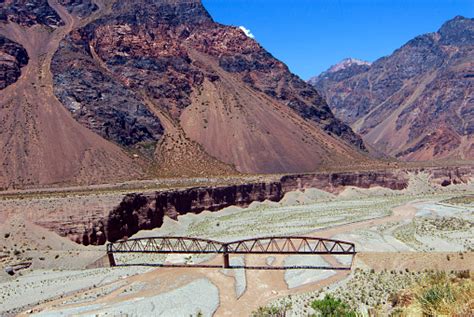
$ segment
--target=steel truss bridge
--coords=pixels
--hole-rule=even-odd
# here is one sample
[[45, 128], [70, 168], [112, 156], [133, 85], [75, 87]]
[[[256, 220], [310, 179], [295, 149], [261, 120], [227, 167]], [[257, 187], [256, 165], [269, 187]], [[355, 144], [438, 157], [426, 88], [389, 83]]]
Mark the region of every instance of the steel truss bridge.
[[[153, 237], [122, 240], [107, 245], [107, 253], [110, 266], [122, 266], [139, 265], [169, 267], [191, 267], [224, 268], [269, 269], [317, 269], [350, 270], [356, 253], [354, 244], [350, 242], [315, 237], [293, 236], [281, 236], [265, 237], [225, 242], [221, 242], [214, 240], [186, 237]], [[288, 267], [289, 266], [230, 266], [229, 259], [229, 254], [278, 255], [322, 255], [327, 257], [334, 256], [351, 256], [349, 265], [331, 261], [338, 264], [324, 266], [313, 266], [309, 265]], [[179, 264], [158, 264], [154, 263], [136, 264], [117, 264], [114, 255], [123, 253], [173, 254], [223, 254], [223, 265]]]

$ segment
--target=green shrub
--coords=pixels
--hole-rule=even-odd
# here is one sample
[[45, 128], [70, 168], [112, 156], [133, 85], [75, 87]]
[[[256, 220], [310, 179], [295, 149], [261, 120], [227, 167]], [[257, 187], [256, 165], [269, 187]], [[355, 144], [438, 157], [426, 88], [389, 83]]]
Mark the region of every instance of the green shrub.
[[316, 300], [311, 303], [311, 307], [320, 314], [325, 317], [353, 317], [357, 316], [355, 312], [350, 309], [348, 305], [341, 300], [335, 298], [330, 295], [326, 295], [324, 299], [320, 300]]

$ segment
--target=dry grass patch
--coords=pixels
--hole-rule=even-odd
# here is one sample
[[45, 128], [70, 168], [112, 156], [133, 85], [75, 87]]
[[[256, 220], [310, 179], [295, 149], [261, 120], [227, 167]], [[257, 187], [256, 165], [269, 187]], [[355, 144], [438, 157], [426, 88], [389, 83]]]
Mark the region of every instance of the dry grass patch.
[[391, 299], [394, 306], [393, 315], [396, 316], [472, 316], [474, 313], [474, 279], [468, 271], [466, 272], [459, 272], [455, 274], [448, 274], [444, 272], [431, 273], [428, 277], [410, 289], [394, 294]]

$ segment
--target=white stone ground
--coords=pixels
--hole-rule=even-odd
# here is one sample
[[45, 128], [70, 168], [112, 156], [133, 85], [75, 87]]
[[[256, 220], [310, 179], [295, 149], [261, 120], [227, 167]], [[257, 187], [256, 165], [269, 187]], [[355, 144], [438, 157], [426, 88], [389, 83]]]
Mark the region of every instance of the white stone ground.
[[132, 275], [143, 273], [150, 269], [135, 267], [129, 267], [125, 268], [107, 268], [76, 271], [60, 271], [38, 270], [33, 271], [6, 282], [0, 283], [0, 313], [16, 308], [37, 303], [47, 299], [67, 294], [76, 291], [93, 287], [99, 287]]
[[160, 316], [164, 317], [187, 316], [196, 316], [200, 313], [203, 316], [212, 316], [219, 306], [219, 295], [218, 288], [206, 279], [198, 279], [184, 286], [165, 293], [154, 296], [146, 297], [140, 297], [116, 303], [98, 304], [84, 306], [65, 309], [44, 311], [32, 316], [43, 317], [54, 317], [75, 315], [76, 316], [142, 316]]

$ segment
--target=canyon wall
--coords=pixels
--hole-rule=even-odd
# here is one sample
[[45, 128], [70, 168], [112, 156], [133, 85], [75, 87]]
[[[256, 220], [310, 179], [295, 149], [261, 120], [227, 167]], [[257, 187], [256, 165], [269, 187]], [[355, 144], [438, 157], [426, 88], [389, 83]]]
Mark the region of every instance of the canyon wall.
[[293, 175], [283, 176], [280, 181], [282, 185], [282, 189], [285, 193], [288, 192], [298, 190], [302, 190], [306, 188], [317, 188], [329, 192], [336, 193], [342, 190], [347, 186], [353, 186], [363, 188], [368, 188], [376, 186], [384, 187], [396, 190], [400, 190], [406, 188], [408, 184], [409, 178], [408, 173], [397, 170], [395, 171], [386, 171], [362, 172], [356, 173], [352, 172], [336, 173], [328, 173], [306, 174]]
[[[164, 191], [149, 195], [137, 194], [128, 194], [116, 209], [111, 211], [105, 223], [101, 222], [98, 227], [93, 227], [91, 231], [85, 233], [82, 243], [105, 244], [105, 238], [109, 241], [115, 241], [124, 237], [128, 237], [143, 229], [150, 229], [162, 226], [164, 215], [176, 220], [179, 215], [190, 213], [199, 213], [205, 210], [216, 211], [232, 205], [236, 206], [245, 207], [254, 201], [262, 201], [266, 200], [279, 201], [283, 194], [280, 182], [269, 182], [206, 188], [202, 187], [180, 190]], [[101, 234], [98, 240], [96, 232], [105, 232], [105, 237]]]
[[447, 186], [452, 184], [456, 184], [467, 183], [473, 176], [473, 166], [463, 166], [465, 167], [441, 168], [435, 168], [427, 170], [431, 174], [430, 182], [443, 186]]
[[118, 205], [100, 216], [78, 218], [74, 218], [74, 223], [68, 220], [67, 229], [54, 219], [38, 219], [37, 223], [73, 240], [78, 243], [100, 245], [104, 244], [108, 241], [114, 241], [131, 236], [141, 230], [161, 227], [165, 216], [177, 220], [179, 215], [190, 213], [198, 214], [204, 210], [217, 211], [232, 205], [236, 206], [245, 207], [254, 201], [280, 201], [287, 192], [309, 188], [316, 188], [330, 192], [338, 193], [348, 186], [367, 188], [378, 186], [397, 190], [401, 190], [407, 187], [410, 179], [409, 173], [425, 172], [431, 175], [430, 179], [432, 183], [443, 186], [468, 182], [472, 176], [472, 167], [453, 167], [451, 168], [437, 168], [402, 170], [398, 169], [381, 171], [299, 174], [283, 176], [278, 180], [248, 184], [211, 187], [198, 187], [185, 189], [160, 191], [152, 193], [137, 193], [127, 194]]

